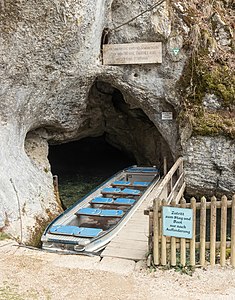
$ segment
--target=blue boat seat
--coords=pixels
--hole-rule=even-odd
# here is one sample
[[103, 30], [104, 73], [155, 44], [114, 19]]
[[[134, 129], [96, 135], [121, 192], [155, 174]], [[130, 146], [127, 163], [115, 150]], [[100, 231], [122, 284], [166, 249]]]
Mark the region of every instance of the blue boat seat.
[[123, 213], [124, 214], [123, 210], [114, 210], [109, 209], [105, 210], [102, 210], [101, 214], [99, 215], [102, 217], [122, 217]]
[[118, 198], [115, 200], [111, 198], [99, 197], [95, 197], [97, 198], [92, 199], [91, 204], [101, 204], [106, 205], [104, 204], [121, 205], [132, 205], [136, 202], [135, 201], [134, 199], [124, 198]]
[[94, 204], [111, 204], [113, 203], [113, 199], [112, 198], [98, 197], [94, 197], [96, 198], [92, 199], [91, 203]]
[[101, 209], [92, 208], [86, 207], [87, 208], [82, 208], [77, 211], [76, 214], [77, 215], [85, 215], [96, 216], [100, 216], [101, 212]]
[[91, 237], [96, 237], [104, 230], [97, 228], [90, 228], [73, 226], [65, 225], [57, 225], [50, 228], [49, 232], [53, 234], [59, 234], [71, 236], [82, 237], [88, 237], [93, 238]]
[[79, 234], [79, 237], [97, 237], [103, 230], [99, 228], [92, 228], [80, 227], [81, 230]]
[[131, 182], [129, 181], [124, 181], [120, 180], [118, 181], [114, 181], [112, 184], [112, 186], [130, 186]]
[[135, 181], [134, 183], [133, 181], [133, 186], [136, 187], [148, 187], [150, 184], [150, 182], [145, 182]]
[[122, 190], [119, 188], [104, 188], [101, 192], [102, 194], [106, 194], [121, 195], [132, 195], [136, 196], [141, 194], [141, 192], [140, 191], [135, 189], [125, 188]]
[[104, 188], [101, 192], [103, 194], [120, 194], [121, 193], [121, 189], [119, 188], [112, 188], [106, 187], [108, 188]]
[[121, 210], [104, 210], [93, 208], [83, 208], [79, 210], [74, 214], [79, 215], [93, 216], [106, 217], [120, 217], [122, 216], [124, 212]]
[[131, 167], [127, 169], [127, 172], [140, 173], [148, 173], [155, 172], [159, 172], [159, 170], [153, 167]]
[[127, 206], [132, 205], [136, 202], [134, 199], [122, 198], [117, 198], [114, 202], [114, 204], [123, 205], [129, 205]]
[[74, 234], [79, 234], [80, 230], [80, 228], [76, 226], [67, 226], [57, 225], [50, 228], [49, 232], [53, 234], [57, 234], [57, 233], [65, 235], [74, 236]]
[[122, 190], [121, 193], [121, 194], [126, 195], [132, 195], [136, 196], [141, 194], [141, 192], [139, 190], [126, 188]]

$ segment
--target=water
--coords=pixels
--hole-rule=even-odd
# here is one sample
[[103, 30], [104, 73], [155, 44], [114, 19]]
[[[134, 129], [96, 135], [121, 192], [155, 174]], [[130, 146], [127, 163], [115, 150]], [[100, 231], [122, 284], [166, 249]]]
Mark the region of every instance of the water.
[[59, 190], [60, 198], [62, 202], [64, 207], [67, 208], [74, 204], [76, 201], [80, 199], [96, 187], [106, 180], [106, 177], [104, 176], [99, 177], [95, 176], [88, 176], [77, 174], [71, 174], [69, 175], [65, 175], [60, 177], [59, 182]]
[[53, 146], [50, 146], [49, 153], [49, 159], [51, 166], [53, 175], [58, 175], [60, 197], [64, 207], [65, 208], [69, 207], [107, 179], [119, 171], [126, 167], [136, 164], [136, 161], [125, 153], [113, 147], [106, 142], [104, 136], [100, 137], [94, 138], [86, 138], [82, 140], [65, 144]]

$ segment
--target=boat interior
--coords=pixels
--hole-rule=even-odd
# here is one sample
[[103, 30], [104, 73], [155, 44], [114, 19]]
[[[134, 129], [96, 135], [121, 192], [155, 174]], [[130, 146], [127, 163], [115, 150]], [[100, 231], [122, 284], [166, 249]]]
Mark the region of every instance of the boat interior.
[[[99, 188], [86, 197], [84, 201], [79, 202], [66, 212], [48, 227], [47, 231], [50, 236], [47, 241], [60, 242], [65, 238], [65, 243], [68, 242], [69, 237], [74, 238], [83, 238], [91, 240], [99, 238], [109, 232], [119, 224], [132, 209], [157, 176], [159, 176], [158, 171], [155, 167], [139, 168], [141, 167], [130, 167], [121, 172]], [[56, 236], [59, 236], [59, 240], [56, 241]]]

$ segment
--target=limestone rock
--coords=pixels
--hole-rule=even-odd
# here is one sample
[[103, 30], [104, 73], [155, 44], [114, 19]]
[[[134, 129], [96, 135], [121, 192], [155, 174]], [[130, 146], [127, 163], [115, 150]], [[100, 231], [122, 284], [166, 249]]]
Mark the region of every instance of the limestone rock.
[[[186, 168], [188, 184], [196, 188], [201, 184], [213, 188], [218, 184], [224, 191], [234, 186], [234, 174], [232, 168], [234, 150], [232, 142], [210, 138], [193, 138], [187, 141], [190, 130], [185, 130], [185, 138], [181, 141], [177, 116], [182, 106], [176, 86], [181, 77], [188, 55], [183, 46], [183, 40], [188, 38], [190, 25], [181, 13], [171, 11], [171, 7], [165, 3], [131, 21], [127, 22], [156, 3], [155, 1], [109, 0], [90, 1], [86, 0], [42, 0], [37, 2], [30, 0], [10, 0], [1, 2], [0, 17], [0, 138], [1, 142], [0, 157], [0, 230], [4, 230], [20, 241], [31, 243], [51, 218], [58, 214], [61, 210], [54, 193], [52, 175], [47, 157], [49, 144], [57, 144], [92, 136], [99, 136], [106, 132], [108, 141], [117, 147], [133, 154], [139, 162], [144, 164], [161, 163], [165, 154], [171, 163], [182, 153], [181, 145], [184, 145], [184, 153], [189, 163]], [[163, 63], [154, 65], [103, 66], [101, 43], [118, 43], [147, 42], [161, 41], [163, 46]], [[164, 111], [173, 112], [173, 120], [163, 121], [161, 117]], [[205, 162], [209, 173], [201, 175], [197, 168]], [[201, 146], [205, 146], [206, 156], [201, 150]], [[183, 3], [178, 3], [178, 8], [183, 7]], [[211, 184], [207, 179], [212, 175]], [[222, 147], [221, 153], [218, 146]]]
[[233, 140], [223, 137], [209, 137], [197, 136], [189, 139], [184, 150], [185, 163], [186, 183], [188, 187], [188, 193], [192, 195], [234, 194], [235, 192], [235, 182], [234, 178], [235, 174], [235, 144]]

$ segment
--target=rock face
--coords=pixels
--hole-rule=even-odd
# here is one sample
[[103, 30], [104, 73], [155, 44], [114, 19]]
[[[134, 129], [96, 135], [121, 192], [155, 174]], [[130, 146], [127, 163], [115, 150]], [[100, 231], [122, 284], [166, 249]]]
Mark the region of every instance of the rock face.
[[[156, 1], [106, 0], [88, 1], [69, 0], [65, 1], [49, 0], [34, 1], [18, 0], [1, 1], [0, 20], [0, 134], [1, 145], [0, 156], [1, 161], [0, 170], [0, 228], [19, 240], [33, 244], [34, 238], [48, 221], [62, 210], [55, 197], [52, 176], [47, 158], [48, 144], [62, 143], [90, 136], [98, 136], [105, 133], [109, 143], [134, 155], [140, 164], [161, 164], [166, 155], [170, 165], [182, 152], [182, 146], [188, 162], [196, 158], [199, 166], [203, 152], [193, 150], [200, 143], [208, 144], [207, 167], [212, 168], [214, 162], [222, 168], [222, 173], [217, 173], [216, 182], [225, 189], [234, 188], [234, 175], [228, 161], [221, 161], [221, 156], [213, 157], [212, 152], [216, 145], [212, 139], [205, 140], [193, 138], [186, 142], [190, 136], [190, 127], [185, 123], [184, 142], [182, 144], [177, 117], [182, 105], [175, 85], [180, 79], [188, 54], [182, 44], [190, 29], [177, 12], [173, 12], [167, 1], [145, 13], [131, 22], [118, 29], [114, 29], [152, 6]], [[117, 43], [148, 42], [161, 41], [163, 46], [163, 63], [154, 65], [138, 65], [106, 66], [102, 65], [101, 42]], [[196, 161], [192, 168], [187, 163], [187, 176], [189, 185], [197, 189], [198, 185], [194, 179], [197, 175], [203, 184], [207, 185], [208, 177], [195, 173]], [[163, 121], [160, 114], [165, 111], [172, 112], [174, 117], [172, 121]], [[223, 150], [226, 155], [234, 156], [234, 150], [226, 146], [227, 151]], [[222, 36], [221, 24], [217, 34]], [[231, 184], [226, 182], [229, 174]]]
[[235, 167], [235, 141], [224, 137], [198, 137], [200, 136], [190, 138], [184, 150], [186, 182], [188, 186], [188, 193], [195, 194], [196, 190], [198, 195], [202, 195], [207, 194], [214, 195], [218, 193], [227, 194], [232, 194], [235, 190], [235, 183], [234, 179]]

